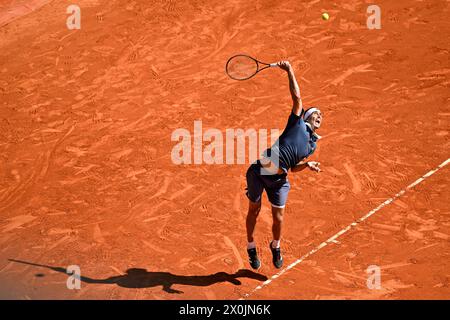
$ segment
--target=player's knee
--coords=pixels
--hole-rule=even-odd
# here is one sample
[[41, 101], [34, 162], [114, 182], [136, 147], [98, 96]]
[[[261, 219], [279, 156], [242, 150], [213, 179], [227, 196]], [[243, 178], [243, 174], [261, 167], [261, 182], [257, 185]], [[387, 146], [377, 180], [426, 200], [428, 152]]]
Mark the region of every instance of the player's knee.
[[256, 207], [258, 208], [254, 208], [250, 210], [249, 211], [249, 215], [250, 215], [256, 218], [256, 216], [257, 218], [259, 214], [261, 209], [260, 207]]
[[261, 209], [261, 203], [257, 204], [250, 205], [248, 212], [249, 216], [256, 218], [259, 214]]
[[278, 214], [274, 217], [276, 218], [274, 219], [276, 223], [281, 224], [283, 221], [283, 216], [282, 214]]
[[275, 210], [275, 212], [273, 212], [273, 217], [274, 223], [282, 223], [283, 221], [283, 211], [281, 210]]

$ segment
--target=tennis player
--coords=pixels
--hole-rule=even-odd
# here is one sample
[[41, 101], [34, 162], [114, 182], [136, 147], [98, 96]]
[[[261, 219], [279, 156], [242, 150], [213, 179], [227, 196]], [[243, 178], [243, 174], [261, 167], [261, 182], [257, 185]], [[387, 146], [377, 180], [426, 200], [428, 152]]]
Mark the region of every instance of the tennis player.
[[281, 61], [276, 64], [288, 73], [290, 91], [293, 102], [293, 107], [285, 128], [283, 132], [275, 144], [265, 152], [263, 156], [249, 167], [246, 174], [247, 184], [247, 196], [249, 200], [249, 206], [246, 224], [248, 245], [247, 250], [251, 267], [258, 270], [261, 264], [258, 256], [254, 239], [254, 230], [261, 207], [261, 197], [264, 189], [272, 206], [273, 223], [272, 227], [273, 239], [270, 243], [274, 267], [281, 268], [283, 264], [283, 259], [280, 247], [281, 232], [285, 207], [290, 186], [287, 176], [289, 170], [296, 172], [309, 168], [313, 171], [320, 172], [319, 162], [305, 160], [316, 150], [316, 143], [320, 137], [316, 132], [322, 122], [322, 114], [318, 108], [312, 107], [306, 110], [303, 109], [299, 87], [292, 67], [288, 61]]

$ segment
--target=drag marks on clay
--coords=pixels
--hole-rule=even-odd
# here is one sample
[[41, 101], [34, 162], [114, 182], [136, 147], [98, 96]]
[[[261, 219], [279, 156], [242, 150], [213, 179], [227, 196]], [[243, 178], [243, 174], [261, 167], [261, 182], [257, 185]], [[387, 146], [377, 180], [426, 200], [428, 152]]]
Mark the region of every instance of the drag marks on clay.
[[342, 74], [333, 80], [329, 81], [330, 82], [321, 89], [324, 89], [328, 87], [328, 86], [332, 85], [334, 86], [343, 84], [343, 83], [347, 78], [356, 73], [357, 73], [373, 72], [377, 70], [369, 69], [367, 69], [373, 65], [370, 63], [365, 63], [348, 69]]
[[172, 252], [168, 250], [163, 249], [161, 246], [159, 246], [152, 244], [149, 242], [145, 240], [142, 240], [142, 242], [144, 245], [152, 250], [161, 254], [171, 254]]
[[338, 290], [333, 290], [337, 294], [321, 295], [317, 295], [314, 299], [321, 300], [364, 300], [383, 299], [383, 297], [387, 297], [395, 293], [400, 289], [404, 289], [413, 287], [413, 285], [407, 285], [398, 280], [393, 279], [383, 282], [383, 287], [378, 290], [371, 290], [368, 292], [366, 288], [361, 288], [361, 285], [357, 290], [353, 282], [352, 289], [351, 293], [343, 294], [345, 295], [339, 294]]
[[3, 227], [2, 232], [9, 232], [14, 230], [18, 228], [20, 228], [36, 219], [37, 217], [30, 215], [20, 215], [5, 220], [9, 222], [4, 226]]
[[228, 257], [230, 255], [227, 253], [219, 253], [210, 256], [206, 258], [205, 263], [205, 264], [209, 264], [217, 260], [222, 260]]
[[362, 190], [360, 181], [355, 177], [355, 171], [351, 165], [347, 163], [344, 163], [344, 167], [347, 172], [348, 176], [349, 176], [353, 186], [352, 188], [352, 192], [356, 194], [361, 192], [361, 190]]
[[89, 172], [92, 168], [99, 167], [99, 165], [93, 164], [89, 164], [89, 165], [82, 167], [84, 166], [78, 167], [73, 167], [80, 170], [76, 172], [75, 171], [74, 175], [78, 175], [83, 174]]
[[[183, 60], [187, 57], [195, 57], [195, 64], [192, 65], [186, 62], [162, 72], [161, 75], [166, 77], [177, 72], [177, 78], [179, 79], [187, 77], [191, 78], [202, 71], [197, 69], [194, 71], [192, 66], [198, 66], [210, 60], [219, 54], [240, 32], [242, 22], [245, 22], [244, 16], [247, 14], [245, 10], [238, 12], [234, 7], [217, 9], [225, 13], [224, 18], [216, 19], [207, 23], [210, 29], [214, 30], [212, 39], [213, 43], [211, 44], [207, 41], [201, 41], [197, 44], [204, 44], [208, 46], [207, 49], [203, 48], [191, 49], [190, 52], [184, 49]], [[205, 19], [201, 18], [192, 20], [189, 24], [195, 25], [199, 23], [205, 23]], [[180, 39], [173, 39], [173, 40], [177, 47], [179, 53]]]
[[396, 232], [400, 231], [403, 228], [399, 225], [389, 225], [378, 223], [372, 223], [371, 226], [374, 226], [372, 227], [376, 228], [389, 231]]
[[437, 85], [441, 85], [449, 84], [449, 79], [450, 69], [446, 68], [443, 68], [443, 69], [425, 72], [420, 74], [417, 74], [416, 77], [420, 82], [420, 85], [419, 85], [421, 89], [427, 89], [433, 87]]
[[194, 185], [190, 184], [188, 184], [188, 185], [181, 189], [175, 192], [170, 196], [169, 200], [172, 201], [177, 198], [187, 193], [190, 189], [194, 188]]
[[435, 231], [433, 231], [433, 236], [438, 239], [443, 239], [441, 240], [449, 241], [450, 239], [450, 234], [446, 234], [441, 232]]
[[223, 237], [224, 239], [225, 244], [232, 249], [232, 251], [236, 259], [238, 264], [237, 269], [244, 269], [244, 265], [243, 260], [237, 248], [231, 240], [230, 238], [224, 235]]
[[[336, 153], [324, 167], [325, 178], [299, 179], [299, 191], [307, 193], [315, 183], [321, 186], [316, 192], [327, 192], [323, 205], [326, 211], [339, 201], [348, 208], [365, 193], [395, 191], [394, 187], [376, 189], [374, 185], [383, 186], [380, 173], [385, 169], [390, 170], [392, 163], [377, 157], [370, 167], [370, 157], [361, 157], [368, 167], [355, 167], [362, 191], [357, 196], [351, 192], [353, 184], [342, 163], [329, 171], [327, 166], [336, 164], [342, 155], [338, 147], [327, 154], [334, 145], [342, 146], [344, 152], [353, 152], [356, 138], [374, 133], [347, 128], [338, 121], [346, 117], [375, 117], [371, 112], [353, 113], [355, 108], [383, 110], [391, 101], [401, 101], [398, 96], [421, 99], [405, 82], [405, 76], [393, 73], [390, 60], [404, 54], [400, 48], [387, 52], [384, 68], [380, 68], [376, 57], [370, 69], [377, 69], [378, 73], [353, 74], [318, 95], [313, 84], [325, 84], [352, 67], [372, 61], [360, 46], [369, 44], [380, 53], [392, 45], [392, 36], [378, 32], [371, 37], [361, 36], [368, 31], [355, 30], [354, 20], [343, 10], [330, 11], [335, 23], [327, 32], [321, 32], [327, 24], [313, 16], [321, 1], [314, 0], [295, 9], [285, 8], [278, 3], [268, 1], [252, 2], [234, 1], [230, 3], [216, 1], [197, 4], [197, 12], [181, 2], [126, 3], [126, 9], [107, 4], [115, 10], [103, 10], [104, 1], [95, 0], [95, 9], [83, 18], [85, 30], [96, 26], [96, 33], [54, 33], [32, 39], [26, 68], [10, 66], [4, 73], [8, 82], [0, 82], [6, 92], [21, 83], [21, 89], [7, 100], [10, 106], [27, 109], [32, 105], [40, 106], [27, 111], [34, 122], [32, 142], [45, 148], [39, 162], [34, 159], [37, 152], [27, 150], [28, 141], [13, 147], [22, 137], [18, 130], [8, 143], [13, 149], [7, 152], [8, 160], [25, 153], [34, 160], [17, 169], [21, 179], [2, 180], [0, 197], [7, 198], [18, 184], [28, 182], [33, 166], [37, 166], [31, 185], [20, 185], [36, 194], [30, 209], [42, 200], [50, 209], [46, 216], [55, 218], [50, 242], [68, 234], [69, 225], [56, 225], [56, 219], [82, 225], [79, 236], [99, 247], [93, 240], [95, 224], [100, 223], [102, 236], [109, 241], [115, 240], [106, 233], [117, 228], [106, 221], [117, 223], [126, 217], [124, 234], [117, 232], [117, 252], [122, 251], [121, 259], [147, 263], [148, 257], [139, 250], [142, 245], [150, 252], [156, 252], [139, 241], [143, 236], [150, 243], [172, 251], [171, 242], [181, 243], [171, 231], [198, 228], [199, 235], [206, 231], [215, 234], [208, 246], [228, 252], [230, 256], [211, 261], [207, 269], [237, 265], [232, 251], [221, 238], [225, 233], [237, 248], [245, 248], [245, 241], [241, 241], [247, 204], [242, 175], [244, 168], [229, 168], [224, 175], [207, 166], [175, 167], [170, 162], [168, 138], [173, 128], [189, 128], [198, 115], [208, 118], [209, 125], [222, 127], [256, 125], [264, 122], [270, 105], [277, 106], [288, 97], [276, 85], [281, 73], [265, 74], [246, 83], [235, 84], [224, 77], [223, 65], [229, 55], [240, 50], [253, 51], [273, 60], [281, 54], [292, 60], [306, 86], [305, 99], [328, 96], [317, 103], [325, 105], [331, 102], [327, 123], [333, 131], [325, 136], [321, 157]], [[397, 81], [371, 104], [362, 104], [370, 91], [358, 88], [358, 99], [345, 89], [345, 85], [366, 87], [379, 81], [384, 88]], [[51, 155], [46, 151], [68, 128], [63, 126], [69, 119], [77, 122], [77, 128], [69, 142], [59, 146]], [[26, 192], [1, 214], [15, 215], [28, 214], [22, 210], [22, 200], [29, 196]], [[179, 254], [189, 256], [198, 240], [184, 238], [180, 253], [167, 254], [166, 261]], [[319, 222], [306, 219], [305, 227], [313, 239], [329, 231], [328, 224], [309, 230], [309, 224]], [[445, 237], [447, 231], [438, 229], [426, 231], [408, 224], [408, 230]], [[37, 219], [9, 233], [26, 231], [31, 242], [38, 228], [29, 228]], [[66, 255], [71, 243], [46, 254], [55, 258]], [[352, 12], [364, 12], [364, 3], [344, 4]], [[388, 181], [399, 183], [406, 177], [395, 174], [403, 168], [397, 166]], [[438, 44], [432, 53], [443, 59], [445, 44]], [[267, 125], [281, 123], [275, 118], [284, 117], [280, 107]], [[308, 202], [294, 195], [292, 204], [304, 207]], [[333, 67], [331, 79], [324, 66], [324, 59], [332, 62]], [[441, 89], [447, 82], [437, 76], [435, 81], [443, 81], [427, 90]], [[271, 225], [270, 209], [261, 227], [265, 229]], [[93, 290], [89, 297], [107, 296], [109, 292]], [[384, 144], [385, 133], [377, 133], [373, 140]], [[418, 158], [407, 172], [422, 169]], [[113, 295], [117, 298], [135, 295], [116, 290]], [[11, 239], [4, 244], [14, 250], [21, 250]], [[171, 202], [173, 194], [192, 184], [196, 186], [178, 194]], [[380, 153], [393, 155], [388, 149], [399, 142], [392, 142]], [[97, 257], [88, 250], [85, 257], [95, 263]], [[420, 76], [428, 77], [425, 66], [415, 72]], [[163, 243], [155, 236], [157, 229], [166, 237]], [[418, 25], [421, 18], [409, 24], [412, 32]], [[444, 140], [443, 128], [433, 138]], [[205, 252], [206, 261], [218, 251]], [[427, 85], [435, 83], [434, 79], [421, 79]], [[144, 297], [165, 298], [151, 292]], [[143, 150], [150, 144], [157, 152]], [[9, 80], [14, 73], [20, 78], [16, 81]], [[96, 21], [101, 8], [103, 21]], [[368, 150], [360, 146], [358, 156]], [[214, 290], [219, 299], [226, 295]], [[317, 55], [326, 46], [326, 55]], [[65, 152], [66, 146], [79, 149]], [[85, 137], [85, 145], [75, 143]], [[46, 122], [63, 121], [52, 126]], [[348, 53], [342, 60], [338, 53]], [[317, 209], [310, 216], [320, 216]], [[257, 92], [279, 92], [269, 95]], [[221, 103], [232, 98], [232, 104]], [[50, 11], [46, 9], [42, 11], [49, 17]], [[406, 122], [416, 118], [415, 112]], [[372, 142], [362, 138], [364, 145]], [[33, 30], [21, 29], [33, 35]], [[242, 86], [244, 90], [229, 90]], [[76, 55], [70, 48], [80, 50]], [[41, 83], [47, 84], [43, 93]], [[407, 148], [396, 151], [408, 153]], [[394, 204], [402, 210], [401, 202]]]
[[374, 178], [372, 178], [365, 172], [362, 173], [362, 174], [366, 179], [367, 183], [366, 181], [364, 184], [367, 188], [368, 189], [366, 193], [377, 192], [379, 191], [379, 187], [377, 185]]
[[95, 225], [94, 223], [93, 233], [92, 237], [93, 241], [99, 244], [102, 244], [106, 242], [104, 236], [103, 232], [102, 232], [98, 223], [96, 223]]
[[28, 177], [28, 178], [20, 180], [20, 182], [8, 192], [5, 192], [1, 199], [4, 204], [3, 206], [0, 206], [0, 212], [5, 211], [16, 203], [34, 186], [37, 179], [38, 172], [44, 169], [42, 165], [44, 156], [41, 154], [39, 154], [38, 159], [34, 161], [36, 163]]
[[71, 229], [65, 228], [50, 228], [44, 233], [49, 236], [55, 235], [66, 234], [73, 235], [77, 235], [79, 231], [76, 229], [69, 228]]
[[153, 216], [149, 218], [147, 218], [141, 221], [145, 222], [158, 221], [159, 221], [163, 220], [168, 219], [173, 216], [170, 214], [163, 214], [161, 215]]
[[[257, 291], [258, 291], [272, 283], [275, 280], [297, 265], [301, 263], [312, 255], [330, 244], [340, 244], [336, 240], [341, 236], [345, 234], [359, 225], [377, 212], [390, 204], [405, 194], [407, 190], [414, 188], [426, 179], [450, 163], [450, 158], [449, 158], [432, 170], [428, 172], [418, 179], [385, 201], [365, 215], [350, 224], [327, 240], [323, 242], [307, 253], [302, 256], [294, 262], [290, 264], [263, 283], [255, 288], [251, 291], [243, 296], [240, 300], [248, 298]], [[400, 288], [409, 288], [414, 286], [413, 284], [409, 285], [405, 285], [397, 280], [390, 280], [383, 283], [384, 290], [389, 291], [382, 294], [384, 295], [390, 292], [394, 292]], [[418, 240], [422, 240], [424, 236], [422, 233], [415, 230], [411, 230], [404, 228], [406, 236], [413, 242]], [[384, 229], [388, 228], [391, 230], [385, 232], [381, 231], [381, 234], [388, 235], [392, 232], [399, 232], [402, 228], [398, 229], [395, 225], [394, 227], [382, 224], [375, 225]], [[358, 295], [352, 298], [360, 298], [367, 294], [363, 292], [358, 292]], [[392, 283], [391, 290], [389, 288]]]
[[160, 197], [162, 195], [166, 193], [169, 187], [169, 186], [173, 180], [173, 178], [171, 177], [164, 177], [163, 180], [162, 186], [159, 188], [158, 192], [157, 192], [152, 196], [148, 199], [150, 200], [154, 198]]
[[1, 7], [2, 11], [0, 14], [0, 28], [14, 21], [15, 20], [25, 16], [29, 14], [51, 2], [51, 0], [33, 0], [29, 1], [12, 1], [11, 3]]
[[208, 191], [205, 191], [201, 193], [194, 197], [188, 204], [188, 206], [191, 206], [192, 205], [202, 198], [207, 194], [208, 194]]
[[55, 242], [47, 243], [48, 245], [45, 249], [46, 252], [49, 252], [61, 245], [63, 244], [67, 245], [70, 242], [76, 240], [71, 236], [73, 235], [67, 235], [63, 237]]

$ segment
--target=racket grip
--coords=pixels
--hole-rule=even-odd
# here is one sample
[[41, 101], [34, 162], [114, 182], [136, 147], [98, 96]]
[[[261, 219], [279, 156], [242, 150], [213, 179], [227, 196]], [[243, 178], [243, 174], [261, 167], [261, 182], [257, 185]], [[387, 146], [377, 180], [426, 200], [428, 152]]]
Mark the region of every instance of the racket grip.
[[268, 65], [271, 67], [275, 67], [279, 65], [276, 63], [272, 63]]

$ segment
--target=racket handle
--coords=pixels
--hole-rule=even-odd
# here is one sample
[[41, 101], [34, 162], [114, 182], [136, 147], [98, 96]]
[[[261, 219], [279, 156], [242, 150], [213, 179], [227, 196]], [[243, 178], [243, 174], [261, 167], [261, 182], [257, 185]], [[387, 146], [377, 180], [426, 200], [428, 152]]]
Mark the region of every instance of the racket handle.
[[276, 63], [272, 63], [268, 65], [271, 67], [275, 67], [279, 65]]

